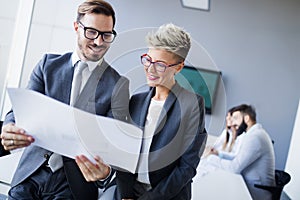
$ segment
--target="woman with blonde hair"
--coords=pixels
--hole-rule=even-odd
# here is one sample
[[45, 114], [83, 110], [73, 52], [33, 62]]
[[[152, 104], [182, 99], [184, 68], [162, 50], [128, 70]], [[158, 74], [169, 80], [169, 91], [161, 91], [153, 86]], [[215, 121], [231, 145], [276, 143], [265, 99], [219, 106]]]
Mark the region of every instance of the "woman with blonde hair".
[[144, 134], [138, 166], [136, 174], [119, 171], [117, 173], [117, 182], [116, 199], [191, 199], [191, 187], [192, 179], [196, 174], [196, 169], [200, 160], [205, 144], [207, 136], [204, 126], [204, 102], [202, 97], [188, 91], [180, 86], [175, 79], [175, 74], [179, 73], [184, 66], [184, 62], [190, 48], [191, 42], [189, 34], [181, 28], [171, 24], [162, 25], [156, 32], [148, 34], [147, 39], [149, 47], [148, 52], [141, 56], [141, 60], [150, 90], [146, 92], [133, 95], [130, 101], [130, 113], [133, 123], [142, 128]]

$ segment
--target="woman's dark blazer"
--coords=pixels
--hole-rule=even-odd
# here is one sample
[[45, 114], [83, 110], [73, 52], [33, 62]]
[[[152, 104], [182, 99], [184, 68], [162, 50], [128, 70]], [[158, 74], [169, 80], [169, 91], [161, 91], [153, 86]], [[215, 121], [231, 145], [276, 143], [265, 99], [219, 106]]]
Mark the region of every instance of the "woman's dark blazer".
[[[205, 114], [203, 98], [188, 91], [183, 88], [176, 83], [171, 90], [166, 100], [159, 118], [150, 148], [149, 159], [149, 177], [152, 189], [138, 199], [161, 199], [165, 200], [170, 199], [191, 199], [191, 185], [192, 179], [196, 174], [196, 170], [203, 152], [207, 137], [204, 120]], [[130, 102], [130, 113], [133, 123], [143, 129], [144, 129], [149, 106], [151, 99], [155, 93], [155, 88], [152, 88], [149, 92], [137, 94], [132, 96]], [[117, 187], [116, 196], [129, 197], [134, 197], [132, 188], [136, 180], [137, 174], [134, 174], [117, 171]]]

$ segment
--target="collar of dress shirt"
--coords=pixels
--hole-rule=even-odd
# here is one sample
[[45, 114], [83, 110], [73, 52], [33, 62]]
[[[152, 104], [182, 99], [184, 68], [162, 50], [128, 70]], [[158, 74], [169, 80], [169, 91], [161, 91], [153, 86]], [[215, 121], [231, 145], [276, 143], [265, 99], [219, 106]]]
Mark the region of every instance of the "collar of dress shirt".
[[[90, 72], [92, 72], [97, 66], [102, 64], [103, 60], [103, 58], [99, 59], [101, 60], [95, 62], [89, 61], [87, 61], [88, 67]], [[72, 61], [72, 66], [75, 67], [75, 66], [80, 59], [76, 52], [73, 52], [71, 59]]]

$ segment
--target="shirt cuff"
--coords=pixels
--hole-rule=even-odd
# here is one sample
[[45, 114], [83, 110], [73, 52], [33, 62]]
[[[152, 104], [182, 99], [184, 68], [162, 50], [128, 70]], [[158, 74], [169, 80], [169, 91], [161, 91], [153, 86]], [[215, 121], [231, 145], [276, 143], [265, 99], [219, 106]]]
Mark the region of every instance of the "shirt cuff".
[[106, 180], [110, 178], [112, 171], [112, 169], [110, 165], [108, 165], [109, 167], [109, 173], [107, 177], [103, 179], [97, 180], [100, 181], [105, 182]]
[[97, 181], [95, 181], [95, 183], [97, 187], [102, 189], [106, 187], [109, 183], [111, 179], [113, 171], [111, 167], [109, 165], [110, 171], [107, 177], [103, 179], [101, 179]]

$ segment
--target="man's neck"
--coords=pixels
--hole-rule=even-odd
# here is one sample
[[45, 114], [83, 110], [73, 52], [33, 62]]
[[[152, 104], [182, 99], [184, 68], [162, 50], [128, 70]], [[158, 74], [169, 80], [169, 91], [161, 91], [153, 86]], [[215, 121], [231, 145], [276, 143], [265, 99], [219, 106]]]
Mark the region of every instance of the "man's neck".
[[250, 121], [247, 123], [247, 127], [246, 131], [247, 131], [253, 126], [257, 123]]

